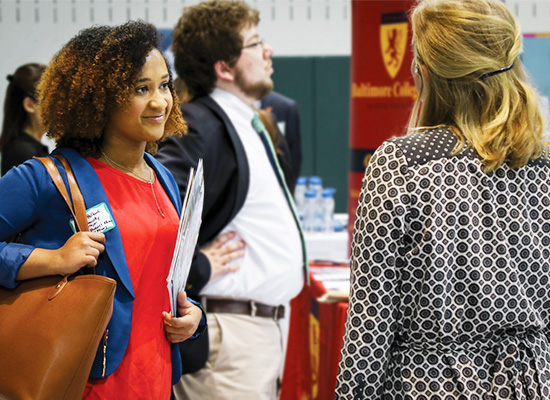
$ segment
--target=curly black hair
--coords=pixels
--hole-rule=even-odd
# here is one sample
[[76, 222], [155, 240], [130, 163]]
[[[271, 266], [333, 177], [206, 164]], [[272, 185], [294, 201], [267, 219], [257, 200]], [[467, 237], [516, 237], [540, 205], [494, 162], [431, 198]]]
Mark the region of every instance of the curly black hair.
[[[41, 80], [38, 89], [42, 120], [47, 131], [47, 135], [55, 140], [58, 146], [74, 148], [84, 156], [99, 156], [104, 130], [115, 108], [127, 107], [136, 82], [139, 77], [147, 56], [152, 50], [158, 48], [160, 34], [153, 25], [142, 21], [131, 21], [119, 26], [96, 26], [83, 30], [69, 41], [54, 57]], [[178, 106], [179, 102], [172, 84], [173, 80], [170, 74], [170, 89], [175, 103], [167, 120], [163, 137], [181, 133], [187, 130]], [[156, 152], [157, 143], [148, 143], [147, 151]]]

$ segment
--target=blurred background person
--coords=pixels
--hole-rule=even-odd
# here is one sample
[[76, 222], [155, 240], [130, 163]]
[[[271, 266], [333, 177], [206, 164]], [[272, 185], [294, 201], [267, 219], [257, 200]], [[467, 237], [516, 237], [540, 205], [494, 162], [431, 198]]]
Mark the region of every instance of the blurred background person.
[[180, 78], [176, 77], [174, 81], [174, 87], [178, 96], [179, 100], [180, 98], [180, 103], [186, 103], [192, 99], [192, 97], [189, 93], [184, 81]]
[[499, 0], [422, 0], [411, 13], [414, 59], [412, 69], [418, 93], [407, 136], [386, 140], [374, 154], [367, 167], [357, 212], [352, 249], [351, 292], [336, 392], [336, 399], [550, 399], [550, 222], [550, 162], [543, 138], [544, 123], [535, 93], [526, 80], [520, 54], [522, 45], [520, 29], [507, 7]]
[[291, 164], [291, 169], [296, 180], [300, 175], [302, 160], [302, 149], [300, 121], [298, 107], [294, 100], [275, 91], [272, 91], [260, 100], [260, 108], [265, 110], [275, 116], [277, 125], [285, 140], [288, 147]]
[[0, 137], [1, 163], [1, 175], [5, 174], [9, 169], [20, 164], [34, 156], [45, 156], [49, 154], [48, 148], [41, 141], [45, 131], [40, 120], [40, 107], [36, 95], [36, 87], [46, 67], [45, 65], [37, 63], [28, 63], [17, 68], [13, 75], [8, 75], [7, 80], [9, 81], [4, 102], [4, 112], [2, 130]]
[[292, 159], [292, 155], [285, 137], [281, 131], [276, 117], [273, 113], [263, 109], [256, 109], [256, 111], [267, 132], [272, 143], [287, 186], [290, 192], [293, 193], [296, 185], [297, 177], [293, 170]]

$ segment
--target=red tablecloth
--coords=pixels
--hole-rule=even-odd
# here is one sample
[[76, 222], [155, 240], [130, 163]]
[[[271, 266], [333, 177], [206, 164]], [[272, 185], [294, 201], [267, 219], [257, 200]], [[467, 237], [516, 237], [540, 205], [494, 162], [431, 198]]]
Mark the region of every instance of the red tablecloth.
[[326, 291], [322, 283], [314, 279], [313, 274], [310, 273], [311, 285], [304, 288], [300, 294], [291, 303], [290, 330], [280, 400], [317, 400], [334, 399], [335, 386], [345, 321], [348, 306], [347, 302], [322, 303], [317, 301]]

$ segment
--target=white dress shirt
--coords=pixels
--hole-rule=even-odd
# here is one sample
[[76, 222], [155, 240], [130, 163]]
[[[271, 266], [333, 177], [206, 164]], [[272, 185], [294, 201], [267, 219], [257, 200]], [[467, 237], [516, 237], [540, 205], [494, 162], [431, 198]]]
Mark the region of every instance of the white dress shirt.
[[[243, 240], [246, 244], [244, 257], [235, 261], [240, 267], [238, 271], [218, 277], [203, 288], [201, 294], [207, 296], [250, 300], [271, 305], [286, 304], [299, 293], [303, 285], [302, 251], [299, 233], [290, 207], [269, 160], [264, 146], [259, 135], [254, 129], [251, 124], [255, 111], [235, 95], [219, 89], [215, 89], [210, 95], [220, 106], [228, 116], [235, 128], [244, 147], [249, 167], [250, 178], [248, 192], [243, 206], [232, 221], [228, 224], [222, 232], [233, 231], [237, 233], [235, 240]], [[205, 182], [206, 186], [216, 182]]]

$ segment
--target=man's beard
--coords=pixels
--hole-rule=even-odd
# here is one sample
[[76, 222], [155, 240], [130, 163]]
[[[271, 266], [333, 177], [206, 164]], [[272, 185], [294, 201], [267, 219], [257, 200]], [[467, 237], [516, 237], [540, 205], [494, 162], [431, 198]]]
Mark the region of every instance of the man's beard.
[[271, 79], [251, 84], [245, 81], [244, 76], [241, 69], [237, 69], [235, 76], [235, 82], [239, 89], [246, 95], [258, 100], [262, 98], [271, 92], [273, 88], [273, 83]]

